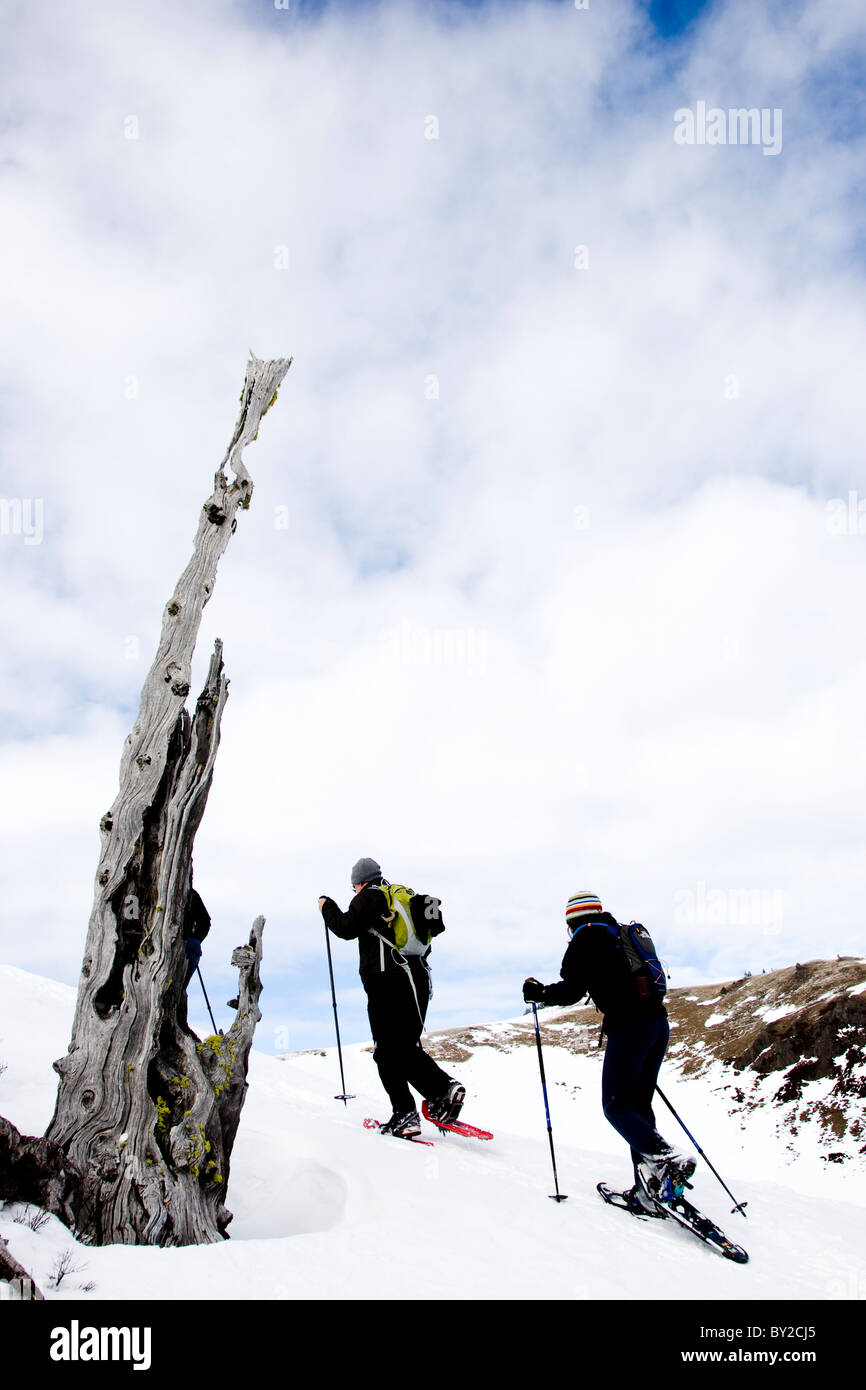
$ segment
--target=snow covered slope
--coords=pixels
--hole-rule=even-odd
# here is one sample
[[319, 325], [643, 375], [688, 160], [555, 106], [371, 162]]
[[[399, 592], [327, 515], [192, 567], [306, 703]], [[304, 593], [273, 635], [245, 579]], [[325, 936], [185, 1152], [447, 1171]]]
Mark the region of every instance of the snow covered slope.
[[[402, 1143], [362, 1129], [364, 1116], [384, 1117], [386, 1110], [371, 1057], [361, 1046], [344, 1050], [347, 1085], [358, 1097], [346, 1105], [333, 1099], [340, 1078], [334, 1053], [305, 1053], [283, 1059], [251, 1054], [250, 1088], [232, 1161], [227, 1203], [235, 1215], [230, 1240], [218, 1246], [170, 1249], [80, 1246], [53, 1217], [38, 1231], [14, 1221], [20, 1207], [0, 1209], [0, 1233], [51, 1299], [404, 1299], [411, 1290], [427, 1299], [840, 1299], [866, 1297], [863, 1183], [824, 1165], [794, 1183], [769, 1134], [753, 1145], [749, 1133], [732, 1132], [704, 1079], [668, 1078], [670, 1095], [740, 1200], [749, 1199], [748, 1220], [729, 1215], [730, 1202], [707, 1169], [699, 1170], [695, 1199], [751, 1251], [749, 1266], [730, 1264], [669, 1223], [640, 1223], [605, 1206], [594, 1191], [598, 1179], [627, 1183], [630, 1169], [622, 1144], [599, 1116], [599, 1057], [550, 1048], [546, 1057], [562, 1204], [551, 1203], [552, 1176], [534, 1049], [474, 1046], [452, 1069], [468, 1087], [466, 1116], [494, 1130], [493, 1143], [437, 1136], [433, 1149]], [[23, 1131], [39, 1134], [51, 1118], [55, 1091], [51, 1061], [66, 1050], [75, 991], [9, 967], [0, 969], [0, 1111]], [[79, 1267], [53, 1288], [51, 1274], [65, 1250]]]

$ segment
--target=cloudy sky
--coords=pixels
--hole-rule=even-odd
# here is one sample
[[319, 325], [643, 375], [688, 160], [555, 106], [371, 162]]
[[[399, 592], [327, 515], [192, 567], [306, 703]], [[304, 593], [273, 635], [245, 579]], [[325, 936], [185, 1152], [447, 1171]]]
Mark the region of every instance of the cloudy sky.
[[[115, 797], [120, 753], [158, 637], [162, 608], [188, 558], [199, 512], [233, 426], [248, 351], [295, 361], [247, 459], [256, 492], [223, 560], [195, 656], [194, 691], [218, 635], [232, 683], [213, 789], [195, 850], [196, 880], [215, 921], [202, 966], [221, 1024], [234, 986], [228, 958], [260, 911], [266, 917], [262, 1048], [328, 1045], [333, 1023], [318, 894], [348, 902], [350, 864], [370, 853], [390, 878], [441, 897], [447, 930], [435, 947], [432, 1028], [517, 1014], [523, 976], [557, 977], [569, 893], [592, 888], [618, 917], [646, 922], [678, 986], [863, 949], [866, 474], [864, 467], [864, 185], [866, 20], [860, 0], [728, 0], [326, 5], [262, 0], [60, 6], [33, 0], [9, 7], [2, 55], [0, 480], [2, 577], [0, 959], [74, 984], [78, 979], [99, 849], [97, 822]], [[355, 947], [334, 942], [343, 1037], [367, 1036]]]

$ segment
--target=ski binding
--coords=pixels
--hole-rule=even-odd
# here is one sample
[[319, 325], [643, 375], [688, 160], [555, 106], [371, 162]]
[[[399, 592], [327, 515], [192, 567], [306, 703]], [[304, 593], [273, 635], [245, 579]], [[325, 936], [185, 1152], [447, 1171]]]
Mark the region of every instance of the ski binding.
[[444, 1122], [433, 1118], [429, 1111], [428, 1103], [425, 1099], [422, 1103], [422, 1113], [424, 1118], [441, 1130], [445, 1130], [480, 1140], [492, 1140], [494, 1136], [491, 1132], [486, 1131], [458, 1120], [454, 1122]]
[[[434, 1146], [433, 1141], [426, 1140], [418, 1136], [414, 1136], [392, 1135], [392, 1137], [404, 1140], [404, 1141], [427, 1146]], [[366, 1118], [362, 1121], [365, 1129], [378, 1129], [382, 1126], [382, 1122], [372, 1118]]]
[[748, 1262], [749, 1257], [744, 1248], [733, 1243], [711, 1219], [705, 1216], [682, 1195], [673, 1195], [668, 1199], [646, 1194], [655, 1206], [655, 1212], [636, 1209], [628, 1199], [628, 1193], [614, 1191], [602, 1182], [596, 1187], [605, 1202], [625, 1211], [639, 1219], [670, 1218], [723, 1257], [742, 1264]]

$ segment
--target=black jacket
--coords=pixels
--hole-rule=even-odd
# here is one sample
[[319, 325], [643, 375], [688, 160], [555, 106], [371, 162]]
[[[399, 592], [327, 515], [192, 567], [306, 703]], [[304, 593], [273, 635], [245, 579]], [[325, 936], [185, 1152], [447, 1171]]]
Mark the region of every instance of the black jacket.
[[184, 939], [194, 938], [202, 942], [210, 930], [211, 919], [199, 894], [195, 889], [190, 889], [183, 923], [182, 934]]
[[[665, 1012], [663, 1003], [656, 997], [640, 998], [631, 974], [614, 937], [602, 926], [590, 924], [578, 930], [570, 942], [562, 962], [561, 980], [544, 988], [544, 1004], [571, 1005], [588, 996], [610, 1022]], [[610, 913], [601, 913], [597, 921], [617, 926], [616, 920]]]
[[[378, 937], [394, 942], [393, 926], [385, 920], [389, 914], [384, 894], [375, 885], [367, 885], [353, 897], [347, 911], [343, 913], [334, 899], [326, 897], [322, 907], [322, 913], [327, 929], [343, 940], [357, 939], [359, 944], [359, 971], [362, 982], [366, 988], [383, 973], [404, 968], [400, 957]], [[420, 937], [430, 930], [434, 936], [445, 930], [437, 899], [417, 893], [411, 903], [413, 921]], [[434, 915], [427, 919], [425, 912], [432, 909]]]

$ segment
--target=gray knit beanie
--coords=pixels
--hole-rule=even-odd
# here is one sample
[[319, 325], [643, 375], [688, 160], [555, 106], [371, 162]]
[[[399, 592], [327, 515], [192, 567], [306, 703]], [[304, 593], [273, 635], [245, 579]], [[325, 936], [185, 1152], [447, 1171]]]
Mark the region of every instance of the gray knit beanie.
[[351, 871], [351, 882], [353, 887], [358, 884], [374, 882], [382, 877], [381, 867], [375, 860], [369, 857], [363, 857], [356, 862]]

